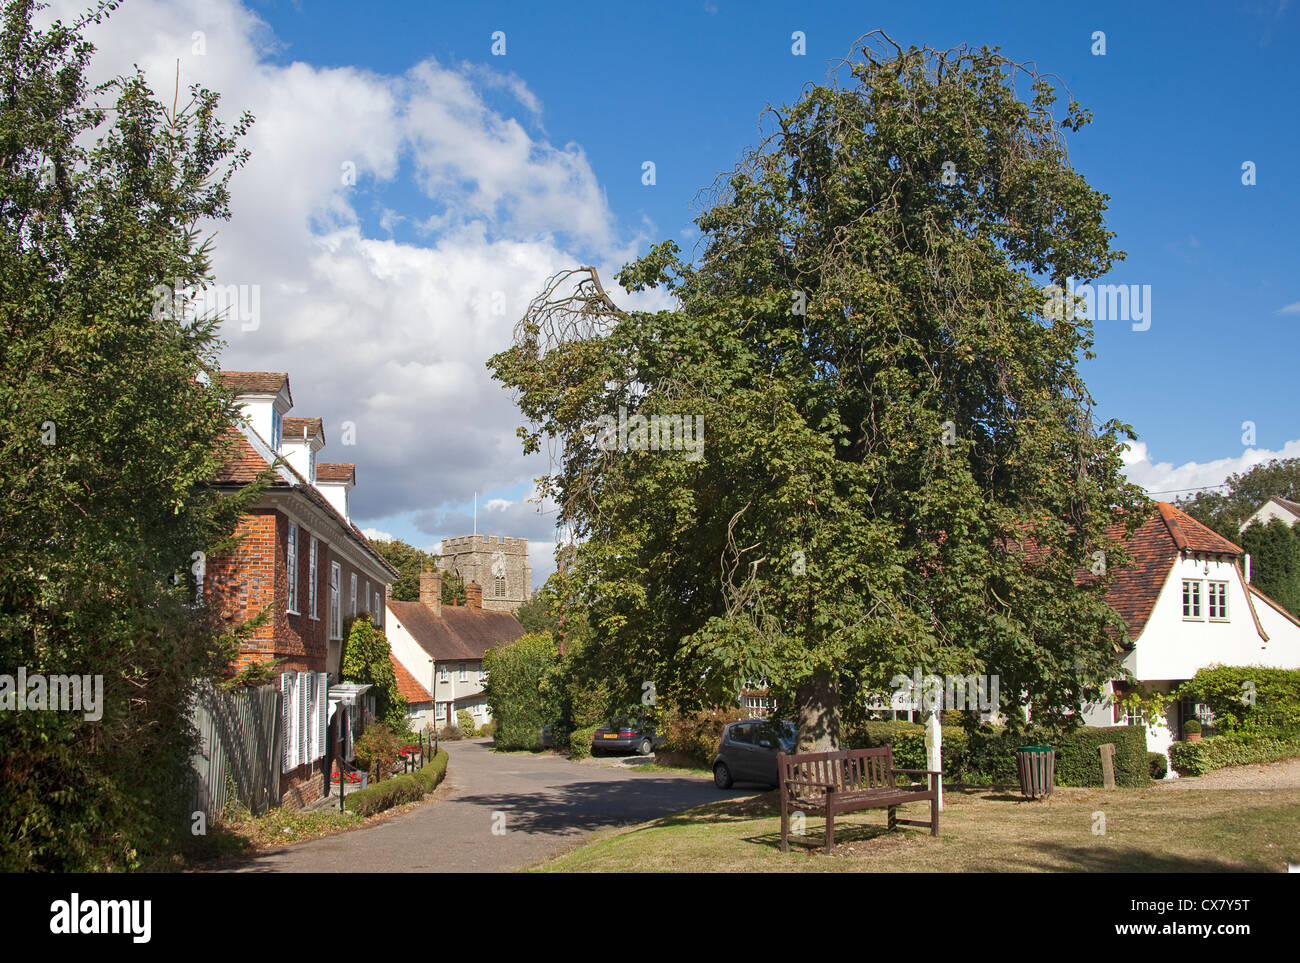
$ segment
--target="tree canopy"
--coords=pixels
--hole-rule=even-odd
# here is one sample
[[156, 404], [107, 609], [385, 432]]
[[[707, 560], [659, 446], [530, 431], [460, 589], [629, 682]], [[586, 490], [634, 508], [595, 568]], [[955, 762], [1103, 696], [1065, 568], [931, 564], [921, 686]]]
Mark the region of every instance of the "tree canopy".
[[1239, 542], [1241, 537], [1241, 525], [1274, 495], [1300, 503], [1300, 458], [1270, 460], [1229, 476], [1224, 485], [1225, 491], [1209, 490], [1198, 492], [1179, 500], [1177, 505], [1190, 515], [1233, 542]]
[[[801, 748], [836, 746], [841, 716], [911, 671], [997, 673], [1004, 706], [1030, 705], [1036, 721], [1062, 721], [1118, 670], [1113, 634], [1124, 627], [1103, 597], [1112, 572], [1128, 558], [1105, 530], [1120, 511], [1137, 525], [1146, 499], [1123, 479], [1121, 453], [1133, 430], [1115, 420], [1098, 425], [1077, 362], [1091, 356], [1092, 324], [1073, 312], [1052, 311], [1044, 286], [1103, 275], [1119, 257], [1103, 221], [1106, 199], [1069, 166], [1064, 136], [1085, 126], [1090, 115], [1072, 100], [1058, 118], [1056, 84], [990, 49], [904, 50], [874, 34], [840, 81], [809, 88], [793, 106], [766, 110], [763, 140], [715, 187], [701, 216], [699, 253], [687, 262], [671, 241], [659, 244], [616, 276], [629, 293], [659, 286], [676, 298], [675, 310], [625, 311], [591, 267], [554, 276], [516, 327], [514, 344], [488, 362], [530, 423], [519, 431], [529, 453], [558, 438], [560, 458], [540, 484], [579, 545], [570, 577], [588, 612], [597, 656], [631, 702], [648, 682], [680, 705], [733, 701], [744, 683], [762, 678], [799, 719]], [[1099, 577], [1075, 580], [1085, 566]]]
[[[419, 601], [419, 577], [422, 572], [436, 569], [440, 558], [438, 554], [419, 549], [399, 539], [374, 539], [371, 544], [400, 573], [391, 586], [391, 598], [395, 601]], [[444, 572], [442, 580], [442, 602], [449, 605], [455, 600], [464, 605], [466, 596], [463, 580], [455, 572]]]
[[220, 464], [237, 408], [216, 382], [217, 318], [199, 317], [168, 293], [210, 281], [210, 238], [202, 240], [202, 225], [228, 217], [228, 179], [247, 157], [236, 144], [253, 119], [245, 114], [231, 129], [218, 120], [218, 95], [197, 87], [161, 104], [138, 71], [92, 89], [84, 78], [94, 49], [81, 32], [117, 5], [103, 3], [74, 23], [35, 30], [30, 0], [5, 3], [0, 45], [0, 488], [0, 643], [6, 673], [103, 676], [102, 718], [66, 711], [0, 712], [0, 868], [57, 871], [163, 866], [189, 832], [194, 734], [187, 714], [196, 681], [221, 675], [235, 652], [217, 614], [195, 599], [206, 556], [222, 550], [254, 489], [227, 499], [205, 484]]
[[1252, 583], [1294, 615], [1300, 616], [1300, 532], [1275, 517], [1266, 525], [1256, 522], [1247, 527], [1236, 540], [1251, 557]]

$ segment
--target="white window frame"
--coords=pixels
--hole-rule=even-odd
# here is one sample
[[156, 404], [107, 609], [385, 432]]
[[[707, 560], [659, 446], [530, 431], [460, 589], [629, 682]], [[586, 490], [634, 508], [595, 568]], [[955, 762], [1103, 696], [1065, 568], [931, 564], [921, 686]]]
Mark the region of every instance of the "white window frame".
[[468, 681], [468, 673], [467, 662], [461, 661], [459, 664], [459, 668], [458, 681], [463, 683]]
[[314, 535], [310, 537], [309, 568], [309, 617], [314, 620], [319, 620], [318, 611], [318, 592], [317, 588], [318, 574], [318, 539]]
[[298, 542], [297, 535], [298, 527], [296, 523], [290, 522], [288, 530], [286, 554], [287, 560], [287, 572], [288, 592], [287, 609], [289, 614], [297, 615], [301, 614], [298, 609]]
[[[1182, 605], [1183, 619], [1190, 621], [1205, 621], [1202, 597], [1202, 580], [1182, 579]], [[1189, 586], [1192, 590], [1189, 597]]]
[[479, 662], [479, 667], [478, 671], [479, 677], [478, 681], [480, 685], [484, 684], [487, 679], [487, 671], [482, 662]]
[[353, 571], [350, 578], [350, 591], [351, 615], [354, 619], [357, 615], [357, 591], [358, 587], [357, 578], [357, 574]]
[[382, 627], [383, 623], [383, 607], [379, 591], [375, 589], [374, 596], [374, 610], [375, 616], [373, 620], [376, 627]]
[[[1212, 580], [1208, 582], [1207, 603], [1206, 609], [1208, 620], [1215, 622], [1229, 622], [1228, 605], [1228, 581], [1222, 581]], [[1215, 601], [1216, 589], [1218, 590], [1220, 614], [1215, 614]]]
[[438, 662], [439, 681], [444, 683], [449, 681], [449, 666], [447, 662]]
[[342, 639], [342, 617], [341, 586], [342, 576], [340, 563], [334, 560], [331, 564], [331, 576], [329, 610], [331, 639]]

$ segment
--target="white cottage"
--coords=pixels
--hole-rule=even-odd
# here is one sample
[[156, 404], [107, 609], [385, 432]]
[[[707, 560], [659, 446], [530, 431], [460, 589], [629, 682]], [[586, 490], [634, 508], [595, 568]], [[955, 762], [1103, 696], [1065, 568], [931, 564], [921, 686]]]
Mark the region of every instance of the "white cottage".
[[472, 580], [466, 586], [466, 606], [448, 606], [441, 603], [441, 572], [424, 572], [420, 577], [419, 602], [388, 601], [387, 634], [394, 658], [424, 693], [418, 702], [409, 695], [408, 719], [417, 730], [427, 723], [439, 729], [455, 724], [457, 711], [469, 711], [477, 728], [492, 720], [483, 689], [486, 677], [482, 659], [487, 650], [513, 641], [523, 634], [523, 628], [511, 613], [482, 609], [482, 588]]
[[[1300, 621], [1249, 583], [1249, 557], [1238, 547], [1169, 503], [1159, 502], [1154, 514], [1126, 542], [1135, 564], [1117, 574], [1107, 600], [1126, 621], [1132, 643], [1122, 663], [1143, 686], [1166, 693], [1201, 669], [1215, 664], [1300, 669]], [[1196, 716], [1212, 735], [1212, 721], [1204, 706], [1185, 701], [1171, 708], [1165, 724], [1147, 728], [1147, 744], [1150, 751], [1166, 752], [1173, 741], [1181, 738], [1182, 721]], [[1085, 712], [1086, 724], [1097, 726], [1133, 724], [1139, 720], [1126, 718], [1114, 698]], [[1108, 686], [1108, 697], [1122, 688], [1118, 683]]]

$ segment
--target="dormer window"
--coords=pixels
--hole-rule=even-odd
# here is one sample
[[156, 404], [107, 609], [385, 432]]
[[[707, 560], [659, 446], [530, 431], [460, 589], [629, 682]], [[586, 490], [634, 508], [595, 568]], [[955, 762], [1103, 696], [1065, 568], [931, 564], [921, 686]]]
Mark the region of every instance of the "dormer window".
[[308, 471], [307, 475], [309, 483], [315, 484], [316, 478], [316, 451], [309, 446], [308, 451]]
[[271, 447], [274, 452], [279, 453], [282, 439], [282, 416], [280, 412], [273, 409], [272, 416], [272, 430]]

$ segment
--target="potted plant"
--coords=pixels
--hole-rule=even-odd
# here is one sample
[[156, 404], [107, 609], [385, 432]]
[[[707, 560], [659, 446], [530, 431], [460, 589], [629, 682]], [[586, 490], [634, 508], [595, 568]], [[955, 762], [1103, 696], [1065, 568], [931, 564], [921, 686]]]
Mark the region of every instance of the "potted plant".
[[1197, 719], [1193, 718], [1184, 722], [1183, 727], [1183, 731], [1186, 741], [1191, 742], [1201, 741], [1202, 735], [1202, 728], [1201, 724]]

